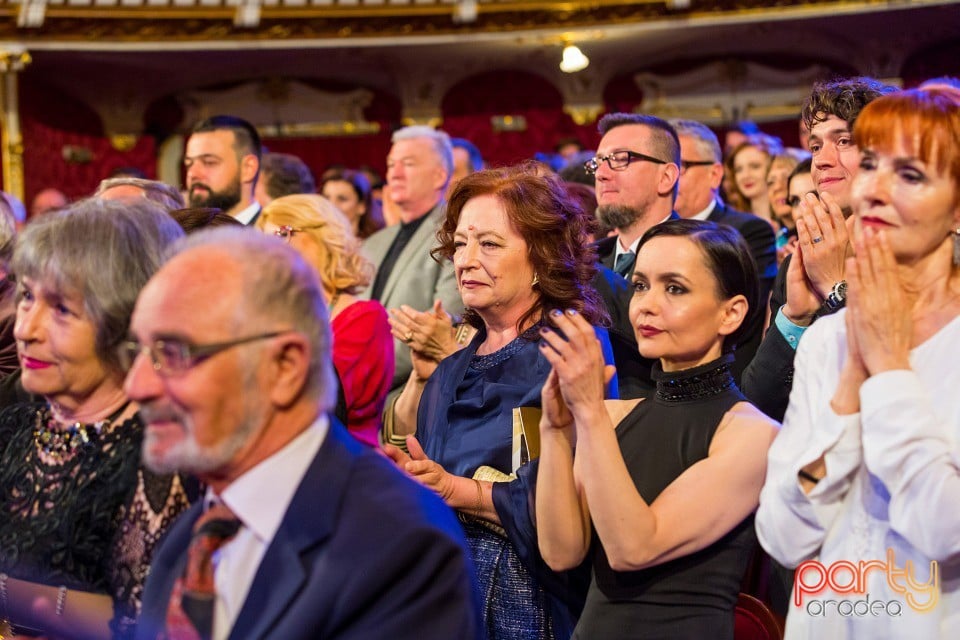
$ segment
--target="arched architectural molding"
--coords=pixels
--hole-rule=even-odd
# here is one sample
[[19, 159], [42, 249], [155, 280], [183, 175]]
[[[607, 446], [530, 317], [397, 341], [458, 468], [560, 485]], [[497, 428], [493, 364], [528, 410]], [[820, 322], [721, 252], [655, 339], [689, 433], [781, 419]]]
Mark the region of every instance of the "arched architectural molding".
[[722, 126], [741, 119], [749, 119], [760, 122], [781, 120], [798, 114], [803, 100], [815, 80], [829, 75], [829, 68], [815, 64], [794, 70], [779, 69], [752, 62], [730, 59], [702, 65], [685, 72], [670, 75], [647, 72], [636, 73], [634, 80], [644, 95], [638, 111], [666, 117], [681, 117], [697, 120], [713, 126]]
[[296, 80], [273, 78], [265, 80], [244, 83], [220, 90], [197, 90], [180, 93], [178, 99], [184, 111], [184, 124], [187, 129], [196, 121], [218, 114], [229, 114], [243, 118], [258, 128], [263, 136], [272, 137], [374, 133], [380, 130], [379, 123], [366, 121], [364, 112], [375, 96], [370, 90], [360, 88], [342, 92], [322, 91]]

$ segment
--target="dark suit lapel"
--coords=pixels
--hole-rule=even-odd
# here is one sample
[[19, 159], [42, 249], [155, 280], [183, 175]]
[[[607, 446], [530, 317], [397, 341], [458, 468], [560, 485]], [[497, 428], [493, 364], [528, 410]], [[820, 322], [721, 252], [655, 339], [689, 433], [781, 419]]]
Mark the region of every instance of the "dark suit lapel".
[[725, 217], [726, 213], [726, 209], [724, 205], [715, 200], [713, 208], [707, 217], [707, 220], [718, 223]]
[[361, 445], [347, 440], [351, 438], [337, 420], [331, 417], [329, 431], [321, 447], [306, 472], [287, 510], [279, 529], [263, 557], [245, 601], [229, 636], [231, 640], [265, 637], [299, 593], [309, 572], [302, 555], [325, 541], [333, 532], [351, 470]]
[[166, 535], [154, 556], [151, 565], [147, 591], [144, 595], [140, 620], [138, 624], [138, 638], [155, 638], [157, 633], [166, 628], [166, 618], [174, 583], [184, 572], [187, 560], [187, 552], [191, 539], [194, 524], [203, 511], [203, 501], [201, 498], [176, 520]]
[[594, 243], [597, 250], [598, 260], [601, 264], [609, 269], [614, 270], [614, 264], [616, 252], [616, 244], [618, 241], [618, 236], [613, 236], [600, 239]]

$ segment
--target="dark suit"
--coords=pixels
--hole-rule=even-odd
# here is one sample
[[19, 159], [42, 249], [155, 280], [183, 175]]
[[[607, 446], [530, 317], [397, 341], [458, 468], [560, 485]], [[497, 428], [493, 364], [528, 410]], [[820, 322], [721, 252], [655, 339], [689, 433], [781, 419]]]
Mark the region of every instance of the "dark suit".
[[[388, 460], [357, 443], [336, 420], [331, 420], [330, 430], [301, 481], [278, 530], [267, 549], [230, 635], [231, 640], [271, 638], [290, 640], [450, 639], [483, 637], [477, 598], [473, 586], [473, 574], [462, 531], [452, 511], [432, 492], [403, 476]], [[201, 503], [186, 512], [172, 527], [154, 557], [143, 598], [142, 612], [136, 638], [153, 640], [162, 628], [173, 583], [183, 571], [192, 527], [201, 512]]]
[[[787, 256], [782, 263], [773, 287], [770, 299], [770, 313], [771, 323], [753, 359], [744, 372], [742, 390], [748, 399], [770, 417], [782, 422], [787, 408], [793, 380], [795, 351], [774, 323], [777, 313], [786, 302], [786, 276], [793, 256]], [[822, 305], [814, 319], [834, 312]]]
[[610, 270], [614, 270], [617, 244], [619, 240], [619, 236], [609, 236], [596, 241], [594, 245], [597, 251], [597, 258], [599, 263]]
[[735, 361], [732, 367], [734, 377], [740, 384], [745, 370], [754, 357], [763, 337], [763, 329], [766, 317], [765, 306], [777, 274], [776, 241], [772, 226], [766, 221], [752, 214], [744, 213], [728, 207], [724, 204], [717, 201], [707, 220], [736, 229], [745, 240], [756, 263], [760, 284], [760, 307], [749, 320], [749, 327], [743, 335], [735, 353]]

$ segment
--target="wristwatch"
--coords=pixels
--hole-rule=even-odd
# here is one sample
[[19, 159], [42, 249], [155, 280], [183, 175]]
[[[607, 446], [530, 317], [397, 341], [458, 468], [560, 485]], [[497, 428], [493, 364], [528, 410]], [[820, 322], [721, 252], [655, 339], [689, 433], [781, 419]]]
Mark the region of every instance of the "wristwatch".
[[838, 310], [844, 306], [846, 301], [847, 283], [844, 279], [835, 284], [830, 292], [825, 299], [824, 304], [829, 311], [834, 312]]

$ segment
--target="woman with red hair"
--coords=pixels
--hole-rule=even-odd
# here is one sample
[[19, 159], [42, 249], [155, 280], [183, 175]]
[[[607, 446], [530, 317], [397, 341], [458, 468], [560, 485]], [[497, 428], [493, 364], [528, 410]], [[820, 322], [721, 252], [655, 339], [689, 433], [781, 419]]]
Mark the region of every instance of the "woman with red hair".
[[757, 517], [758, 536], [768, 552], [787, 567], [798, 566], [793, 604], [787, 619], [787, 638], [956, 638], [960, 632], [960, 476], [960, 406], [956, 391], [960, 383], [955, 346], [960, 338], [960, 128], [960, 105], [942, 90], [912, 90], [879, 97], [864, 108], [855, 122], [854, 137], [862, 156], [852, 187], [855, 256], [847, 259], [847, 309], [818, 320], [804, 335], [797, 352], [794, 386], [782, 430], [770, 450], [766, 480]]

